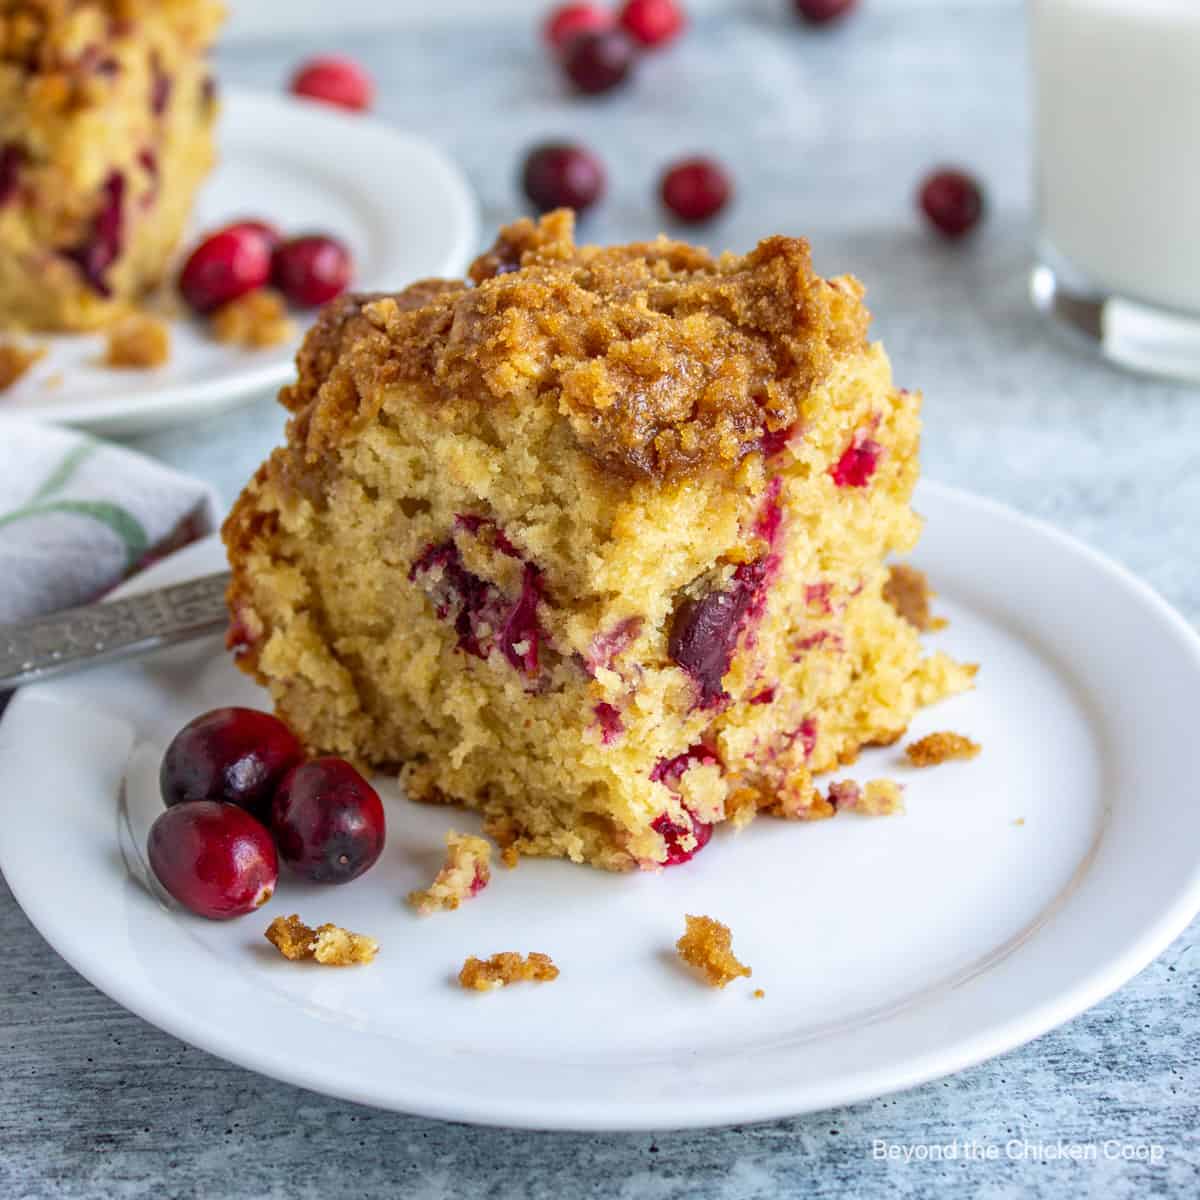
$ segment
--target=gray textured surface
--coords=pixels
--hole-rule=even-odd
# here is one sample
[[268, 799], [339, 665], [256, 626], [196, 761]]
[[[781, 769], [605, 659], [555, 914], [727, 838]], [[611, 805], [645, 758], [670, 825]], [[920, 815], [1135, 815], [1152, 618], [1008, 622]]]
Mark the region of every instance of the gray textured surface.
[[[654, 233], [661, 221], [649, 199], [658, 165], [678, 151], [709, 148], [730, 163], [741, 184], [737, 207], [706, 234], [713, 245], [742, 247], [775, 230], [810, 234], [822, 268], [860, 273], [902, 380], [927, 391], [926, 472], [1048, 518], [1133, 567], [1194, 621], [1200, 620], [1200, 394], [1117, 374], [1046, 335], [1023, 300], [1029, 224], [1023, 14], [1016, 0], [945, 3], [875, 0], [855, 23], [829, 36], [804, 35], [766, 5], [747, 0], [703, 21], [677, 53], [649, 64], [633, 90], [596, 104], [565, 100], [524, 25], [507, 22], [344, 43], [380, 75], [385, 114], [440, 141], [463, 163], [482, 196], [488, 226], [517, 206], [511, 178], [520, 149], [535, 137], [567, 131], [601, 148], [612, 171], [612, 196], [585, 231], [599, 241]], [[1032, 1045], [945, 1081], [854, 1108], [753, 1128], [651, 1137], [537, 1135], [470, 1129], [365, 1110], [267, 1081], [180, 1044], [119, 1009], [73, 973], [37, 936], [0, 887], [0, 937], [6, 949], [0, 1003], [0, 1197], [414, 1196], [464, 1198], [686, 1197], [740, 1200], [769, 1196], [1188, 1197], [1200, 1194], [1200, 959], [1196, 926], [1114, 998]], [[279, 434], [281, 416], [267, 400], [235, 415], [133, 443], [214, 481], [228, 499]], [[974, 245], [945, 250], [922, 235], [911, 212], [911, 187], [926, 165], [947, 157], [971, 162], [989, 181], [992, 220]], [[1162, 1163], [1006, 1160], [1002, 1146], [1012, 1136], [1036, 1141], [1159, 1143]], [[942, 1143], [977, 1138], [1001, 1147], [999, 1162], [898, 1164], [872, 1161], [872, 1142]], [[223, 59], [227, 79], [272, 87], [309, 45], [243, 46]]]

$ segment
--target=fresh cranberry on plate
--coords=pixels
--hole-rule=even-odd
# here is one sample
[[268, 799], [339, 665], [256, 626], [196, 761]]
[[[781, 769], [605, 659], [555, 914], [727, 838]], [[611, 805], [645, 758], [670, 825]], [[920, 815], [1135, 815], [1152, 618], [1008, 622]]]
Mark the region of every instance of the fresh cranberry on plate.
[[557, 53], [561, 53], [572, 38], [582, 33], [606, 30], [613, 26], [613, 18], [605, 8], [589, 3], [568, 3], [553, 9], [543, 23], [542, 30], [544, 41]]
[[243, 234], [261, 237], [265, 242], [269, 251], [273, 253], [276, 248], [283, 240], [282, 235], [276, 226], [264, 220], [257, 218], [244, 218], [231, 222], [223, 227], [223, 232], [233, 231]]
[[361, 111], [370, 108], [374, 95], [374, 85], [370, 75], [358, 64], [345, 56], [321, 56], [308, 61], [299, 68], [293, 77], [290, 86], [291, 93], [354, 111]]
[[261, 233], [240, 224], [220, 230], [208, 237], [197, 246], [185, 263], [179, 278], [179, 288], [186, 302], [198, 313], [205, 314], [264, 285], [268, 281], [271, 271], [271, 248]]
[[292, 304], [302, 308], [318, 307], [339, 296], [349, 284], [352, 272], [352, 260], [349, 250], [338, 240], [327, 235], [312, 234], [288, 239], [276, 248], [273, 258], [271, 277], [273, 282]]
[[270, 823], [281, 859], [293, 870], [313, 882], [346, 883], [356, 878], [373, 866], [382, 852], [387, 834], [383, 805], [377, 793], [350, 763], [335, 757], [322, 757], [293, 768], [281, 783], [272, 802]]
[[604, 193], [606, 181], [604, 166], [597, 156], [581, 146], [563, 143], [549, 143], [534, 148], [525, 159], [522, 175], [522, 184], [526, 195], [541, 213], [564, 206], [582, 212], [592, 206]]
[[157, 779], [167, 808], [193, 800], [222, 800], [265, 818], [277, 783], [305, 756], [298, 737], [278, 718], [254, 708], [215, 708], [183, 726], [166, 749]]
[[149, 863], [157, 879], [172, 897], [194, 914], [213, 919], [226, 919], [246, 914], [262, 906], [272, 896], [278, 879], [278, 861], [275, 847], [266, 828], [240, 806], [212, 801], [194, 801], [169, 808], [158, 817], [150, 829], [147, 846]]
[[691, 223], [698, 223], [710, 219], [723, 209], [728, 202], [732, 189], [729, 177], [723, 168], [714, 160], [702, 157], [694, 157], [677, 162], [665, 172], [661, 184], [661, 195], [664, 205], [680, 220]]
[[665, 46], [678, 37], [686, 27], [686, 15], [677, 0], [626, 0], [618, 15], [619, 24], [641, 45], [649, 49]]

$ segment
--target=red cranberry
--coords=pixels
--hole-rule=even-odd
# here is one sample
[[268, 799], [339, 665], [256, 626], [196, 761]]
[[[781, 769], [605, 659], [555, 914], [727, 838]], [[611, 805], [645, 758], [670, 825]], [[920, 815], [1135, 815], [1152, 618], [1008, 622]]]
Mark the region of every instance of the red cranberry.
[[170, 808], [155, 820], [148, 837], [148, 859], [156, 877], [169, 894], [193, 913], [212, 919], [226, 919], [250, 913], [269, 900], [277, 884], [278, 864], [276, 849], [266, 828], [239, 806], [211, 801], [197, 801]]
[[290, 86], [291, 93], [358, 112], [370, 108], [374, 95], [374, 83], [364, 69], [351, 59], [340, 56], [323, 56], [311, 60], [302, 65], [293, 76]]
[[848, 487], [861, 488], [867, 485], [875, 472], [883, 452], [883, 447], [871, 438], [857, 436], [830, 471], [835, 484], [840, 488]]
[[223, 801], [240, 806], [265, 820], [274, 790], [289, 769], [303, 760], [304, 754], [299, 740], [281, 720], [266, 712], [240, 707], [225, 707], [208, 712], [187, 724], [169, 744], [160, 768], [160, 789], [164, 803], [169, 807], [192, 801]]
[[282, 860], [295, 871], [313, 882], [346, 883], [365, 873], [378, 859], [385, 845], [385, 813], [379, 795], [349, 762], [335, 757], [322, 757], [293, 768], [278, 787], [271, 808], [271, 825]]
[[124, 175], [113, 171], [106, 179], [101, 192], [101, 202], [87, 238], [79, 245], [62, 251], [64, 257], [74, 262], [89, 285], [102, 297], [110, 297], [112, 292], [106, 275], [124, 248], [124, 201], [126, 182]]
[[[690, 829], [671, 820], [666, 813], [660, 814], [651, 824], [651, 828], [662, 836], [666, 844], [666, 855], [662, 862], [663, 867], [684, 864], [695, 856], [709, 841], [712, 835], [713, 827], [710, 823], [700, 821], [691, 812], [686, 813], [690, 823]], [[680, 843], [682, 838], [689, 832], [693, 835], [696, 844], [690, 849], [685, 849]]]
[[8, 143], [0, 147], [0, 208], [5, 206], [16, 197], [20, 178], [20, 173], [27, 161], [27, 154], [23, 147], [15, 143]]
[[293, 305], [304, 308], [321, 306], [341, 294], [349, 284], [352, 272], [352, 261], [349, 251], [339, 240], [323, 235], [304, 235], [284, 242], [275, 249], [272, 267], [272, 280]]
[[626, 0], [618, 16], [619, 23], [637, 42], [648, 48], [664, 46], [676, 38], [686, 26], [686, 15], [676, 0]]
[[742, 630], [760, 615], [769, 578], [777, 561], [772, 555], [739, 566], [732, 579], [724, 589], [715, 589], [696, 599], [686, 598], [676, 609], [669, 636], [668, 651], [670, 658], [693, 678], [699, 690], [699, 704], [704, 710], [721, 706], [728, 698], [722, 682], [730, 667]]
[[697, 157], [681, 161], [668, 169], [661, 182], [661, 195], [664, 205], [681, 220], [688, 222], [702, 222], [716, 215], [728, 202], [731, 192], [730, 180], [721, 166], [711, 159]]
[[845, 17], [855, 8], [857, 0], [794, 0], [794, 6], [798, 15], [812, 25], [824, 25]]
[[264, 220], [256, 218], [246, 218], [231, 222], [222, 228], [221, 232], [233, 232], [249, 234], [263, 239], [269, 252], [273, 253], [283, 240], [282, 236], [277, 227]]
[[956, 239], [971, 231], [981, 220], [984, 210], [984, 199], [981, 187], [972, 176], [960, 169], [942, 168], [929, 175], [920, 188], [919, 203], [927, 218], [938, 231], [947, 238]]
[[180, 274], [179, 286], [184, 299], [197, 313], [207, 313], [267, 283], [271, 273], [271, 254], [267, 244], [260, 234], [243, 228], [231, 227], [209, 236], [191, 253]]
[[570, 39], [583, 33], [606, 30], [612, 27], [613, 21], [608, 11], [598, 6], [587, 3], [571, 3], [562, 5], [552, 10], [544, 22], [542, 29], [544, 40], [556, 53], [561, 53]]
[[152, 77], [150, 102], [152, 111], [155, 116], [163, 116], [168, 108], [173, 90], [173, 81], [171, 77], [163, 68], [160, 60], [156, 53], [152, 58]]
[[540, 146], [531, 151], [525, 161], [522, 176], [523, 189], [533, 204], [541, 213], [564, 206], [582, 212], [602, 197], [605, 187], [605, 173], [603, 165], [597, 156], [577, 145], [554, 143]]
[[571, 38], [563, 52], [563, 69], [576, 90], [589, 94], [603, 93], [623, 83], [630, 74], [636, 59], [635, 45], [626, 33], [617, 29], [606, 31], [583, 33]]

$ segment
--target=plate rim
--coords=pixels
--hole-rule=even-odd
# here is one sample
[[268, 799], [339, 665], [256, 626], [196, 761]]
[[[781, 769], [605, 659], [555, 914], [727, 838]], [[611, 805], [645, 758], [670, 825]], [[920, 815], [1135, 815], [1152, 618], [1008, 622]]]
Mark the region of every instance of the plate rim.
[[[286, 352], [267, 352], [261, 362], [249, 361], [228, 376], [165, 385], [134, 400], [47, 399], [44, 403], [13, 409], [0, 409], [0, 420], [22, 419], [40, 424], [63, 425], [101, 433], [124, 434], [183, 425], [249, 401], [285, 384], [294, 372], [295, 341]], [[260, 89], [229, 86], [223, 90], [221, 121], [240, 123], [282, 119], [303, 120], [311, 129], [322, 125], [334, 136], [375, 139], [406, 147], [406, 153], [423, 157], [429, 177], [437, 177], [451, 227], [458, 231], [440, 268], [430, 274], [450, 278], [463, 275], [478, 247], [481, 226], [478, 200], [461, 167], [435, 142], [371, 115], [347, 114], [324, 103]], [[180, 409], [173, 421], [164, 419], [173, 409]]]
[[[63, 949], [43, 928], [50, 914], [27, 908], [21, 885], [4, 871], [18, 906], [50, 946], [97, 989], [142, 1019], [191, 1045], [266, 1076], [336, 1098], [418, 1116], [496, 1127], [583, 1132], [642, 1132], [715, 1127], [781, 1119], [872, 1099], [948, 1076], [1026, 1044], [1106, 999], [1156, 959], [1186, 928], [1200, 910], [1200, 854], [1172, 902], [1161, 909], [1154, 920], [1114, 950], [1101, 950], [1073, 984], [1054, 992], [1021, 1014], [953, 1037], [947, 1046], [909, 1056], [902, 1052], [882, 1066], [832, 1078], [814, 1087], [803, 1082], [791, 1088], [792, 1101], [775, 1090], [755, 1098], [725, 1102], [694, 1095], [685, 1114], [678, 1111], [678, 1099], [633, 1101], [620, 1111], [590, 1107], [586, 1096], [570, 1105], [523, 1096], [492, 1103], [461, 1095], [448, 1098], [430, 1093], [425, 1080], [410, 1077], [406, 1088], [379, 1087], [377, 1077], [354, 1087], [324, 1080], [304, 1064], [269, 1054], [178, 1007], [156, 1006], [154, 991], [92, 969], [75, 944]], [[1153, 613], [1187, 651], [1200, 678], [1200, 633], [1149, 584], [1117, 561], [1041, 519], [961, 489], [923, 479], [916, 498], [918, 509], [924, 496], [1034, 530], [1055, 547], [1105, 575]], [[0, 735], [31, 698], [17, 693], [0, 722]], [[155, 585], [154, 574], [149, 572], [120, 589], [126, 595]], [[9, 836], [0, 822], [0, 870], [9, 858]], [[198, 553], [213, 541], [210, 537], [180, 553]], [[38, 686], [39, 695], [57, 686], [52, 682]], [[118, 886], [129, 886], [129, 876], [120, 876]]]

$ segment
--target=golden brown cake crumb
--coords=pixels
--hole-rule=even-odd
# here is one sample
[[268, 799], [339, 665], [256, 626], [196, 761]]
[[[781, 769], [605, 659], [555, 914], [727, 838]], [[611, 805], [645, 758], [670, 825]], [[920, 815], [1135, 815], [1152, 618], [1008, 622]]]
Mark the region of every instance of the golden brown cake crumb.
[[460, 986], [467, 990], [490, 991], [521, 981], [542, 982], [552, 981], [558, 977], [559, 971], [547, 954], [532, 952], [525, 958], [514, 952], [502, 952], [493, 955], [485, 961], [472, 956], [467, 959], [458, 976]]
[[723, 988], [735, 978], [752, 976], [752, 970], [737, 959], [731, 949], [731, 932], [727, 926], [709, 916], [696, 916], [688, 914], [686, 918], [687, 928], [676, 944], [678, 954], [685, 962], [699, 970], [711, 987]]
[[294, 961], [312, 959], [323, 965], [340, 966], [369, 963], [373, 961], [379, 948], [376, 940], [365, 935], [354, 933], [332, 924], [325, 924], [313, 929], [301, 922], [297, 913], [286, 917], [278, 917], [273, 920], [264, 935], [284, 957]]
[[1025, 825], [1025, 818], [1022, 817], [1017, 819], [1013, 822], [1014, 826], [1020, 827]]
[[115, 368], [148, 369], [159, 367], [167, 362], [170, 356], [170, 335], [168, 325], [159, 318], [144, 313], [134, 312], [120, 320], [108, 330], [104, 365]]
[[35, 347], [13, 343], [1, 343], [0, 348], [0, 391], [6, 390], [23, 377], [30, 368], [46, 354], [45, 347]]
[[899, 615], [921, 632], [935, 631], [945, 627], [948, 623], [944, 618], [934, 617], [930, 609], [930, 602], [935, 594], [931, 589], [924, 573], [908, 565], [895, 565], [889, 568], [888, 577], [883, 589], [883, 595]]
[[504, 867], [509, 870], [514, 869], [519, 865], [520, 855], [514, 846], [505, 846], [501, 853], [501, 862]]
[[981, 746], [965, 736], [953, 732], [945, 731], [929, 734], [906, 747], [906, 754], [911, 765], [920, 768], [933, 766], [955, 759], [968, 760], [978, 756]]
[[890, 779], [879, 779], [869, 781], [862, 790], [861, 797], [856, 807], [856, 811], [869, 816], [883, 816], [904, 813], [903, 794], [903, 786]]
[[760, 988], [755, 990], [752, 994], [754, 999], [760, 999], [765, 998], [765, 991]]
[[463, 901], [476, 895], [489, 883], [491, 846], [484, 839], [471, 835], [462, 835], [452, 830], [446, 834], [447, 851], [444, 864], [428, 889], [416, 890], [408, 894], [408, 902], [423, 916], [439, 911], [452, 911], [457, 909]]
[[294, 335], [295, 325], [289, 318], [284, 298], [277, 292], [268, 288], [261, 288], [248, 293], [220, 307], [211, 317], [211, 328], [217, 340], [251, 349], [264, 349], [284, 343]]

